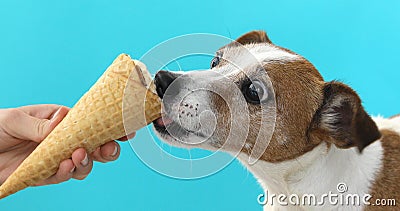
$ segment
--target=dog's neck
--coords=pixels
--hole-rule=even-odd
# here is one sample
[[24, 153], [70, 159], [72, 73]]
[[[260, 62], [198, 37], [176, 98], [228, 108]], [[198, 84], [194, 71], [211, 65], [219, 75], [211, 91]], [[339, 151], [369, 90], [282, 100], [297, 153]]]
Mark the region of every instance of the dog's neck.
[[269, 196], [274, 195], [285, 194], [288, 198], [291, 194], [295, 194], [301, 198], [303, 194], [314, 194], [318, 200], [322, 194], [337, 193], [337, 185], [341, 183], [345, 183], [349, 189], [344, 193], [353, 194], [358, 194], [362, 197], [363, 195], [368, 193], [382, 165], [383, 150], [380, 141], [376, 141], [369, 146], [360, 154], [356, 148], [344, 149], [340, 149], [333, 145], [328, 147], [326, 143], [322, 143], [307, 153], [293, 160], [276, 163], [271, 163], [261, 160], [252, 165], [248, 165], [248, 156], [240, 155], [239, 160], [252, 172]]

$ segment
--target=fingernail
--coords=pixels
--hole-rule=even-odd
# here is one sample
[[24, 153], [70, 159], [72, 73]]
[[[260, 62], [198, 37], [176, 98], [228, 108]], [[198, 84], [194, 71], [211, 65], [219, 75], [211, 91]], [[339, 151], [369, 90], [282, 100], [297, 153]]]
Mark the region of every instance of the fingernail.
[[87, 153], [86, 152], [85, 157], [81, 162], [82, 167], [83, 166], [87, 166], [89, 162]]
[[56, 119], [60, 112], [61, 108], [60, 108], [55, 112], [50, 120], [52, 122]]
[[113, 157], [117, 155], [118, 151], [118, 147], [116, 145], [115, 148], [112, 154], [110, 155]]
[[70, 173], [73, 173], [74, 172], [76, 167], [74, 166], [70, 171]]

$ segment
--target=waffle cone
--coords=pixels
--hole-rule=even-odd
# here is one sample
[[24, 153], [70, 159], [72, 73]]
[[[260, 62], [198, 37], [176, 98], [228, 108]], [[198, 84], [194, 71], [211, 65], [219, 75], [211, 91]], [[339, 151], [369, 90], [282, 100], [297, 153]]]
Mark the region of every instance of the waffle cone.
[[100, 146], [108, 142], [125, 136], [143, 127], [160, 116], [161, 105], [158, 96], [153, 92], [154, 86], [151, 82], [150, 74], [147, 71], [146, 67], [140, 62], [132, 60], [127, 54], [121, 54], [114, 61], [105, 72], [86, 94], [81, 98], [60, 123], [26, 159], [21, 164], [0, 187], [0, 198], [3, 198], [27, 187], [32, 186], [56, 173], [59, 165], [62, 161], [71, 157], [73, 152], [78, 148], [85, 148], [90, 153]]

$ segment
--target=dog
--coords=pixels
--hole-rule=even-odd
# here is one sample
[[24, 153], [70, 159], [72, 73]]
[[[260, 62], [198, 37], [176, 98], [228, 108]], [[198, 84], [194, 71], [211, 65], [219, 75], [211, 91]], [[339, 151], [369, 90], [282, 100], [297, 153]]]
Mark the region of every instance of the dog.
[[[389, 118], [377, 117], [370, 117], [364, 109], [356, 92], [348, 86], [338, 81], [325, 82], [315, 67], [303, 57], [285, 48], [273, 44], [264, 31], [252, 31], [218, 50], [209, 70], [183, 73], [160, 71], [154, 76], [157, 93], [163, 100], [163, 117], [153, 122], [155, 133], [165, 142], [174, 146], [188, 148], [199, 148], [215, 151], [220, 149], [234, 155], [238, 151], [237, 158], [257, 179], [268, 197], [268, 203], [263, 204], [265, 210], [359, 210], [400, 209], [395, 206], [379, 206], [378, 201], [390, 200], [394, 203], [400, 199], [400, 115]], [[339, 203], [327, 203], [327, 194], [339, 194], [358, 195], [364, 203], [351, 204]], [[324, 204], [304, 204], [307, 194], [313, 194], [317, 200], [325, 198]], [[253, 163], [248, 162], [254, 152], [258, 152], [257, 160]], [[267, 75], [267, 80], [257, 78]], [[343, 191], [339, 185], [346, 185]], [[291, 201], [300, 200], [295, 203], [287, 203]], [[263, 104], [267, 105], [262, 113]], [[229, 107], [236, 102], [234, 108]], [[204, 89], [216, 89], [211, 91]]]

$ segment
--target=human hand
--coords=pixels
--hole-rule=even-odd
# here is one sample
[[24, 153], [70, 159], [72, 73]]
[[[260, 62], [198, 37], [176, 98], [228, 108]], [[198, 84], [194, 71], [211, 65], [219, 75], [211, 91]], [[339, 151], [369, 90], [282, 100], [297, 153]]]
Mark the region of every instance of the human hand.
[[[39, 144], [61, 121], [65, 117], [70, 108], [58, 105], [33, 105], [18, 108], [4, 109], [0, 109], [0, 184], [2, 184], [8, 177]], [[71, 158], [63, 161], [60, 163], [58, 171], [53, 175], [47, 179], [36, 184], [37, 186], [63, 182], [73, 178], [81, 180], [85, 178], [90, 172], [93, 166], [93, 160], [101, 162], [107, 162], [116, 160], [119, 156], [120, 151], [120, 147], [117, 142], [110, 140], [111, 141], [103, 145], [90, 154], [87, 154], [85, 148], [80, 148], [74, 151]], [[125, 141], [134, 137], [135, 133], [128, 136], [130, 137], [123, 137], [118, 140]]]

